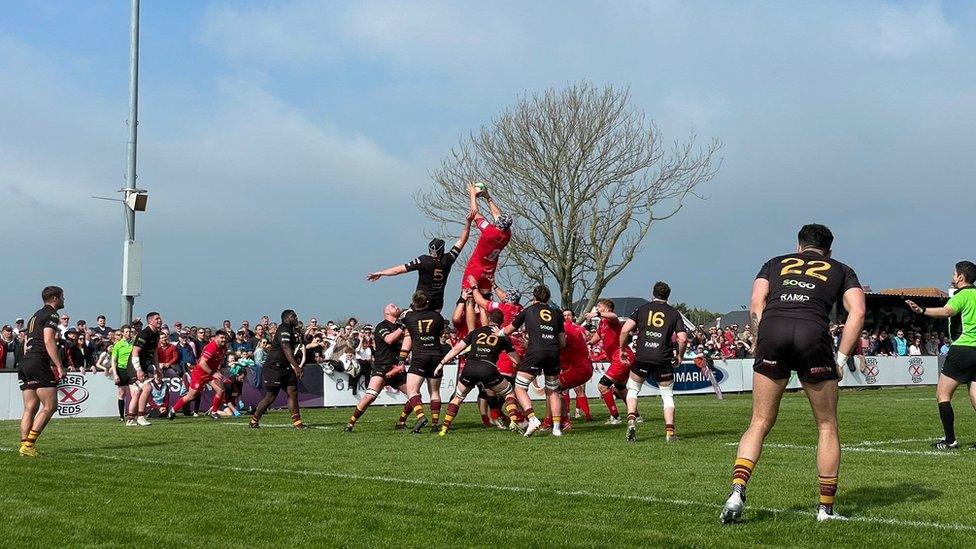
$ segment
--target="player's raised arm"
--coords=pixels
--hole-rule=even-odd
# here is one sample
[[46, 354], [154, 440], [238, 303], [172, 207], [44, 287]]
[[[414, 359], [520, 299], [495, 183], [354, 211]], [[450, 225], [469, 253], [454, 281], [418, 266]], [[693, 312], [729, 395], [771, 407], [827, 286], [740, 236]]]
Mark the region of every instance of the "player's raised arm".
[[945, 307], [933, 307], [929, 308], [920, 306], [911, 300], [905, 300], [905, 302], [914, 313], [925, 316], [938, 319], [951, 317], [956, 315], [957, 311], [947, 304]]
[[497, 221], [502, 214], [501, 210], [494, 201], [492, 197], [485, 191], [485, 199], [492, 217]]
[[366, 277], [368, 281], [375, 281], [384, 276], [390, 277], [400, 275], [408, 272], [408, 265], [402, 264], [384, 270], [368, 273]]
[[470, 209], [466, 218], [466, 222], [460, 235], [454, 246], [459, 251], [463, 249], [467, 242], [470, 235], [471, 225], [477, 215], [477, 209]]

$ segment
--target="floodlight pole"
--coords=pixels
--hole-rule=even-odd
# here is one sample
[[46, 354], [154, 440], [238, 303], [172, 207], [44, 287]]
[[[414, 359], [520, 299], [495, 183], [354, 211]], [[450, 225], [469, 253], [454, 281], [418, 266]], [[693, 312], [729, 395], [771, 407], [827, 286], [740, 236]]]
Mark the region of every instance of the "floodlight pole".
[[139, 51], [139, 12], [140, 4], [139, 0], [132, 0], [131, 5], [130, 35], [129, 78], [129, 105], [126, 177], [126, 183], [123, 199], [125, 238], [123, 245], [122, 317], [122, 324], [128, 324], [132, 322], [135, 295], [126, 295], [134, 293], [128, 290], [127, 276], [129, 259], [128, 248], [135, 239], [135, 211], [127, 202], [128, 196], [136, 190], [136, 159], [138, 116], [138, 73]]

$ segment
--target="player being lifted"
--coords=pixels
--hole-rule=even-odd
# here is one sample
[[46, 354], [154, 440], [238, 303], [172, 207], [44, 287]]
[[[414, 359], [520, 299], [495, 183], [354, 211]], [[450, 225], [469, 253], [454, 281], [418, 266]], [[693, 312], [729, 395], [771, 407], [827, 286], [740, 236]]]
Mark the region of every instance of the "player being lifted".
[[432, 420], [432, 433], [439, 428], [439, 416], [441, 404], [440, 388], [443, 371], [437, 368], [442, 356], [442, 348], [440, 344], [440, 335], [443, 330], [444, 320], [440, 313], [428, 309], [427, 295], [418, 290], [412, 297], [412, 309], [404, 315], [403, 322], [407, 331], [400, 353], [401, 361], [410, 353], [410, 365], [407, 371], [407, 388], [408, 402], [415, 412], [418, 419], [412, 430], [412, 434], [418, 434], [428, 423], [423, 411], [420, 389], [426, 379], [429, 394]]
[[216, 332], [214, 336], [204, 347], [192, 371], [187, 393], [179, 397], [170, 410], [167, 418], [173, 420], [186, 403], [194, 401], [203, 388], [209, 385], [213, 391], [212, 403], [207, 415], [214, 419], [218, 419], [224, 395], [223, 377], [221, 369], [225, 361], [227, 350], [228, 333], [221, 329]]
[[435, 371], [440, 374], [445, 364], [470, 347], [465, 366], [459, 377], [455, 393], [449, 403], [439, 435], [445, 436], [458, 412], [461, 404], [470, 390], [478, 384], [490, 389], [504, 401], [505, 412], [509, 419], [510, 429], [517, 429], [516, 413], [517, 405], [511, 384], [501, 376], [496, 366], [497, 359], [505, 352], [513, 362], [518, 365], [519, 359], [514, 347], [507, 337], [496, 333], [504, 319], [503, 313], [497, 309], [488, 313], [488, 325], [477, 329], [471, 332], [454, 346], [440, 361]]
[[[365, 393], [358, 403], [345, 429], [346, 432], [352, 432], [359, 419], [387, 385], [395, 388], [408, 395], [406, 369], [400, 363], [401, 344], [407, 330], [397, 322], [401, 312], [397, 305], [390, 303], [384, 309], [384, 320], [378, 323], [374, 328], [375, 338], [375, 347], [369, 380]], [[396, 425], [399, 429], [400, 422]]]
[[57, 384], [64, 374], [63, 367], [57, 341], [58, 337], [59, 316], [57, 311], [64, 307], [64, 294], [62, 288], [55, 286], [48, 286], [43, 289], [41, 295], [44, 306], [31, 317], [26, 329], [27, 339], [24, 344], [24, 353], [18, 372], [18, 378], [23, 400], [23, 411], [20, 427], [21, 436], [19, 454], [26, 457], [36, 457], [40, 455], [36, 449], [36, 441], [57, 409]]
[[[799, 229], [797, 252], [772, 258], [762, 266], [753, 284], [750, 313], [753, 333], [757, 333], [753, 381], [753, 412], [750, 426], [740, 440], [732, 475], [732, 491], [719, 515], [722, 523], [740, 522], [743, 512], [747, 484], [762, 451], [763, 442], [776, 420], [780, 402], [792, 371], [796, 372], [810, 403], [818, 429], [817, 460], [819, 491], [818, 521], [841, 518], [833, 512], [840, 461], [840, 446], [837, 425], [838, 383], [864, 323], [865, 297], [857, 277], [850, 267], [831, 258], [832, 232], [824, 225], [810, 224]], [[848, 314], [836, 357], [828, 328], [829, 314], [839, 300]]]
[[607, 424], [615, 425], [620, 423], [619, 413], [615, 400], [615, 391], [623, 395], [629, 377], [630, 365], [634, 355], [625, 341], [621, 343], [621, 321], [614, 311], [615, 307], [613, 301], [609, 299], [599, 299], [596, 304], [595, 311], [589, 312], [584, 315], [587, 320], [599, 318], [600, 322], [589, 343], [601, 345], [611, 365], [599, 381], [598, 389], [610, 413]]
[[494, 279], [500, 254], [509, 242], [512, 236], [511, 229], [513, 220], [510, 215], [503, 213], [486, 191], [483, 191], [493, 222], [489, 221], [478, 213], [477, 196], [475, 188], [469, 185], [470, 210], [475, 212], [474, 223], [481, 233], [463, 274], [462, 283], [462, 290], [473, 287], [478, 289], [484, 294], [490, 294], [494, 285]]
[[292, 425], [298, 429], [306, 428], [301, 418], [299, 409], [297, 385], [303, 374], [303, 366], [295, 356], [302, 344], [302, 335], [298, 327], [298, 316], [294, 310], [288, 309], [282, 312], [280, 324], [271, 343], [271, 347], [262, 369], [262, 375], [266, 394], [258, 404], [249, 424], [251, 428], [258, 428], [261, 417], [274, 401], [282, 388], [286, 390], [288, 404], [291, 415]]
[[516, 380], [516, 397], [528, 420], [525, 436], [530, 436], [543, 425], [534, 412], [528, 390], [531, 383], [540, 375], [544, 375], [546, 399], [553, 419], [553, 436], [562, 436], [560, 417], [561, 403], [559, 393], [560, 351], [566, 344], [566, 338], [561, 311], [549, 305], [551, 294], [548, 286], [540, 285], [533, 290], [533, 302], [520, 313], [500, 332], [507, 337], [524, 325], [527, 339], [526, 351], [519, 368]]
[[677, 439], [675, 432], [675, 410], [673, 394], [674, 368], [680, 365], [688, 340], [686, 330], [680, 312], [667, 303], [672, 289], [665, 282], [657, 281], [652, 290], [652, 301], [636, 309], [623, 325], [619, 335], [620, 359], [624, 358], [624, 349], [633, 328], [638, 327], [635, 355], [627, 384], [626, 400], [628, 415], [627, 440], [636, 441], [637, 399], [646, 379], [651, 378], [657, 383], [662, 400], [666, 441], [671, 443]]
[[372, 272], [367, 275], [367, 280], [374, 281], [384, 276], [395, 276], [414, 271], [418, 272], [418, 282], [415, 291], [422, 291], [427, 295], [429, 304], [428, 309], [440, 312], [444, 304], [444, 290], [452, 267], [469, 238], [471, 224], [476, 215], [476, 211], [473, 207], [469, 212], [463, 229], [459, 238], [449, 252], [444, 251], [445, 241], [436, 237], [430, 241], [428, 249], [429, 254], [420, 256], [408, 263], [389, 268], [382, 271]]

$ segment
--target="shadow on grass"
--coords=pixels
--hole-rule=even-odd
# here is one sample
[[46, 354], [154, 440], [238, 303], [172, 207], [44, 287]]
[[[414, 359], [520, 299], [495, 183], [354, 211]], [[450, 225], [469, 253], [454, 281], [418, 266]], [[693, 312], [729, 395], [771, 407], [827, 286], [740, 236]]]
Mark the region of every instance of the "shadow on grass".
[[[929, 501], [940, 497], [942, 492], [938, 490], [914, 483], [904, 482], [892, 485], [864, 487], [846, 491], [842, 488], [838, 493], [837, 504], [841, 513], [845, 515], [861, 515], [873, 509], [881, 508], [900, 503], [920, 503]], [[816, 512], [816, 499], [811, 499], [810, 505], [800, 505], [789, 507], [788, 511], [809, 512], [813, 516]], [[760, 519], [764, 520], [774, 518], [778, 513], [761, 510], [756, 510], [750, 514], [753, 520]]]
[[932, 500], [942, 495], [941, 491], [915, 483], [902, 482], [894, 485], [861, 487], [850, 491], [840, 491], [839, 500], [847, 513], [856, 514], [873, 509], [900, 503], [920, 503]]

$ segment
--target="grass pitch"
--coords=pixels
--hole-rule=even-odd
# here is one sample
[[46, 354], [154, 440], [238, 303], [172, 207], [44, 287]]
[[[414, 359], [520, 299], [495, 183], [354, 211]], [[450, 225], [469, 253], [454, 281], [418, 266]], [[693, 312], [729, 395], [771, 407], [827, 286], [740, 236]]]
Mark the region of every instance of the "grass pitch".
[[[606, 411], [601, 401], [590, 399], [597, 422], [579, 423], [561, 439], [543, 435], [530, 439], [483, 428], [475, 406], [466, 404], [447, 438], [391, 430], [399, 408], [370, 409], [352, 434], [341, 433], [349, 409], [306, 410], [303, 419], [318, 428], [300, 432], [290, 429], [285, 411], [267, 414], [262, 430], [248, 430], [243, 419], [217, 421], [179, 417], [176, 421], [157, 420], [148, 428], [125, 428], [116, 420], [55, 420], [42, 435], [38, 448], [47, 455], [38, 459], [20, 458], [15, 451], [19, 437], [16, 422], [0, 422], [1, 538], [4, 546], [200, 547], [381, 546], [639, 546], [700, 547], [727, 546], [976, 546], [976, 452], [964, 450], [943, 454], [930, 451], [929, 442], [940, 432], [933, 388], [842, 391], [839, 416], [844, 449], [836, 509], [853, 520], [818, 524], [814, 519], [817, 491], [814, 451], [817, 433], [803, 393], [786, 394], [778, 421], [749, 486], [745, 524], [721, 526], [717, 517], [728, 491], [735, 444], [749, 421], [750, 395], [731, 395], [721, 402], [706, 396], [676, 397], [679, 443], [665, 444], [658, 398], [642, 398], [643, 423], [637, 444], [625, 441], [625, 426], [605, 426]], [[976, 417], [963, 392], [954, 400], [959, 438], [968, 445], [976, 438]]]

